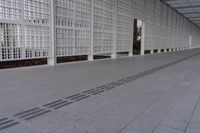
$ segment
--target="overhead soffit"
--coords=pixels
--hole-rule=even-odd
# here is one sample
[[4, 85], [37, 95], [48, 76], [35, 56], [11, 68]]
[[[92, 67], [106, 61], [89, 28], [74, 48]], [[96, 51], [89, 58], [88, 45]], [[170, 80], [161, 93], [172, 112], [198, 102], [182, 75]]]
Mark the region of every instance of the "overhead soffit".
[[195, 24], [200, 27], [200, 0], [164, 0], [165, 2], [180, 13], [191, 21]]

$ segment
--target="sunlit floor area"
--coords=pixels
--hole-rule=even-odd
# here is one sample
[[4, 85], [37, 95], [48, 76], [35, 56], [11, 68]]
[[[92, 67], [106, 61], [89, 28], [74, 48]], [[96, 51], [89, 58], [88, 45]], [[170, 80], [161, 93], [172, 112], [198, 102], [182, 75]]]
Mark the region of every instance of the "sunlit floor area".
[[143, 56], [125, 57], [114, 60], [109, 59], [90, 62], [83, 62], [59, 65], [54, 67], [50, 66], [46, 66], [1, 70], [0, 75], [0, 133], [199, 133], [200, 131], [200, 49], [189, 50]]

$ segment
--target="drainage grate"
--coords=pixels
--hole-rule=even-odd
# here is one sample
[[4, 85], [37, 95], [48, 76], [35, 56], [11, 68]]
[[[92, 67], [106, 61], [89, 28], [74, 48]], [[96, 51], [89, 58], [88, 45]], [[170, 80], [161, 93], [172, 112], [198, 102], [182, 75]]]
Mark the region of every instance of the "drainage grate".
[[2, 118], [4, 119], [0, 119], [0, 130], [3, 130], [9, 128], [18, 124], [20, 123], [18, 122], [17, 122], [8, 118]]
[[78, 94], [65, 98], [70, 100], [73, 101], [79, 101], [90, 97], [90, 95], [87, 95], [83, 93], [82, 94]]
[[94, 90], [85, 92], [90, 95], [94, 95], [104, 92], [104, 90], [98, 89], [96, 89]]
[[110, 86], [117, 87], [122, 85], [125, 84], [119, 81], [115, 81], [117, 82], [113, 82], [109, 84], [106, 84]]
[[114, 88], [116, 87], [108, 85], [105, 85], [98, 87], [95, 89], [105, 90], [109, 90]]
[[36, 117], [39, 117], [40, 116], [48, 113], [52, 111], [45, 109], [44, 109], [37, 107], [38, 108], [34, 108], [26, 111], [21, 112], [17, 114], [14, 114], [13, 117], [16, 117], [20, 119], [26, 120], [30, 120]]
[[91, 96], [87, 95], [85, 96], [78, 97], [74, 99], [71, 99], [75, 101], [80, 101], [90, 97]]
[[72, 102], [65, 100], [60, 99], [60, 100], [55, 101], [47, 104], [42, 106], [48, 108], [53, 109], [59, 109], [68, 105], [72, 104], [74, 102]]
[[65, 98], [65, 99], [69, 99], [82, 95], [80, 93], [78, 94], [76, 94]]

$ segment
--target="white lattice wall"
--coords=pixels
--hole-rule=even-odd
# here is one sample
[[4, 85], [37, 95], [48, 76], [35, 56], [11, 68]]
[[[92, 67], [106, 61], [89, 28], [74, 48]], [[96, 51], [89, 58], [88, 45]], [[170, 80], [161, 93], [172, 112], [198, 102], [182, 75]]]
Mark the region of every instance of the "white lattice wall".
[[131, 0], [117, 0], [117, 27], [116, 25], [117, 31], [117, 35], [116, 40], [117, 38], [116, 45], [116, 51], [119, 52], [126, 52], [130, 51], [132, 44], [132, 34], [133, 18], [133, 1]]
[[[189, 35], [193, 36], [192, 46], [197, 48], [199, 40], [196, 36], [200, 35], [197, 31], [199, 31], [199, 28], [198, 28], [189, 22], [189, 21], [174, 10], [165, 4], [158, 0], [146, 0], [144, 4], [145, 6], [144, 14], [145, 18], [144, 20], [145, 24], [145, 50], [162, 49], [178, 49], [189, 48]], [[195, 27], [193, 28], [188, 28], [190, 27]], [[133, 0], [136, 1], [138, 0]]]
[[198, 30], [198, 28], [190, 23], [191, 27], [192, 43], [192, 48], [196, 48], [199, 47], [200, 43], [200, 30]]
[[[136, 18], [143, 21], [145, 24], [145, 32], [144, 49], [146, 50], [163, 49], [190, 48], [190, 43], [189, 38], [192, 36], [191, 47], [199, 47], [200, 40], [199, 38], [200, 32], [199, 28], [194, 25], [185, 18], [168, 6], [159, 0], [54, 0], [54, 5], [51, 0], [0, 0], [0, 61], [27, 59], [44, 58], [66, 56], [87, 55], [106, 54], [106, 53], [114, 55], [117, 52], [130, 52], [132, 49], [132, 45], [133, 19]], [[54, 45], [55, 47], [56, 55], [54, 55]]]
[[115, 8], [115, 0], [94, 0], [94, 42], [93, 46], [94, 54], [111, 53], [114, 51], [114, 32], [115, 24], [114, 26], [115, 14], [114, 12]]
[[37, 58], [50, 57], [49, 52], [50, 48], [49, 44], [50, 38], [50, 4], [49, 0], [0, 0], [0, 60], [13, 60], [24, 59]]
[[133, 0], [134, 8], [134, 17], [140, 20], [144, 20], [144, 14], [145, 16], [144, 12], [144, 8], [145, 0]]
[[154, 0], [147, 0], [149, 1], [145, 1], [145, 5], [150, 5], [148, 6], [143, 7], [145, 8], [144, 13], [145, 18], [144, 18], [145, 20], [144, 21], [146, 26], [145, 27], [145, 49], [153, 49], [154, 47], [154, 26], [155, 28], [154, 21], [154, 17], [155, 19], [154, 14], [155, 11], [154, 6]]
[[90, 0], [56, 0], [56, 40], [57, 56], [68, 56], [81, 55], [85, 55], [89, 54], [90, 48]]

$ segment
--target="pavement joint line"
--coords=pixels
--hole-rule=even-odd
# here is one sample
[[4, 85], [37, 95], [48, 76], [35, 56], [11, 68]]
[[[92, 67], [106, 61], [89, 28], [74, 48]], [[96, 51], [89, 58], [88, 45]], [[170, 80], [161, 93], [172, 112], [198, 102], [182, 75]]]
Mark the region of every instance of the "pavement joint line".
[[[131, 120], [126, 124], [125, 125], [123, 128], [122, 127], [118, 133], [121, 133], [133, 122], [141, 115], [144, 114], [145, 110], [146, 110], [154, 104], [155, 103], [150, 103], [152, 104], [147, 105], [147, 107], [146, 107], [139, 113]], [[160, 96], [157, 100], [161, 98]]]
[[[175, 127], [171, 127], [166, 125], [162, 123], [162, 119], [163, 121], [168, 114], [176, 105], [176, 103], [174, 103], [164, 117], [162, 118], [161, 119], [159, 122], [151, 132], [152, 133], [156, 132], [155, 131], [158, 127], [159, 126], [165, 126], [165, 127], [173, 129], [179, 131], [183, 131], [185, 133], [187, 131], [187, 127], [186, 128], [185, 130], [176, 128]], [[200, 96], [197, 101], [197, 103], [195, 107], [196, 108], [197, 107], [199, 102], [200, 102]], [[181, 98], [181, 97], [177, 98], [179, 99], [178, 102]], [[191, 87], [187, 87], [187, 91], [189, 88]], [[188, 122], [188, 125], [187, 126], [188, 126], [190, 122]], [[191, 116], [192, 118], [192, 115]]]
[[186, 132], [182, 129], [181, 129], [169, 126], [164, 124], [159, 124], [162, 126], [173, 129], [177, 131], [181, 131]]
[[[151, 132], [152, 133], [156, 132], [155, 131], [158, 127], [159, 126], [163, 124], [161, 123], [169, 113], [174, 107], [175, 105], [176, 107], [176, 103], [173, 103], [169, 110], [167, 112], [163, 117], [163, 118], [160, 119], [158, 124], [155, 126]], [[181, 98], [182, 97], [177, 98], [180, 100]], [[188, 90], [190, 87], [187, 87]], [[164, 124], [163, 126], [165, 126]]]
[[[46, 104], [39, 107], [31, 108], [37, 110], [37, 108], [39, 109], [43, 109], [43, 111], [41, 112], [39, 111], [34, 114], [30, 115], [30, 116], [23, 119], [17, 116], [19, 115], [19, 116], [24, 113], [31, 111], [31, 109], [15, 114], [11, 117], [14, 123], [12, 123], [9, 125], [3, 126], [5, 127], [0, 127], [0, 131], [3, 130], [7, 129], [16, 125], [20, 124], [20, 120], [24, 120], [26, 121], [31, 120], [40, 116], [44, 115], [61, 108], [83, 100], [91, 97], [94, 96], [93, 94], [88, 94], [86, 89], [86, 91], [69, 96], [65, 98], [60, 98], [60, 100], [66, 101], [66, 104], [63, 104], [63, 106], [58, 106], [55, 108], [49, 108], [45, 106]], [[99, 86], [95, 88], [88, 90], [89, 91], [95, 89], [93, 90], [97, 90], [102, 91], [102, 92], [95, 94], [95, 95], [103, 93], [104, 92], [115, 88], [134, 81], [138, 79], [140, 79], [147, 76], [164, 69], [168, 67], [172, 66], [179, 63], [196, 56], [200, 55], [200, 53], [197, 53], [190, 56], [180, 59], [171, 62], [154, 68], [147, 70], [143, 72], [138, 73], [131, 76], [126, 77], [110, 83], [105, 85]], [[82, 95], [89, 96], [86, 98], [77, 100], [73, 100], [73, 98], [79, 96], [84, 96]], [[120, 80], [127, 80], [128, 78], [128, 81], [124, 83], [123, 82], [122, 85]], [[108, 89], [107, 89], [103, 87], [108, 86]], [[120, 83], [118, 85], [114, 84], [116, 83]], [[68, 104], [67, 105], [67, 100], [70, 103]], [[98, 89], [102, 87], [104, 89]], [[15, 119], [18, 119], [18, 121], [15, 121]], [[143, 113], [142, 111], [141, 113]], [[7, 118], [6, 116], [5, 118]]]
[[200, 96], [199, 96], [197, 101], [195, 105], [189, 120], [185, 129], [184, 132], [186, 132], [188, 128], [191, 121], [193, 115], [200, 101]]

